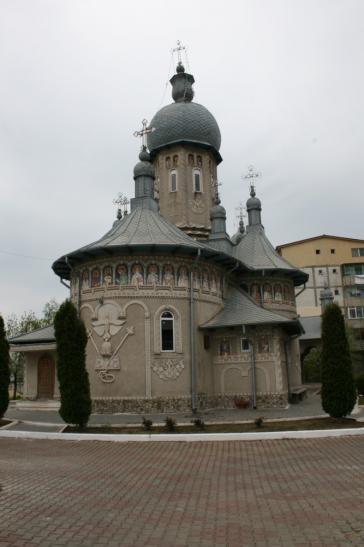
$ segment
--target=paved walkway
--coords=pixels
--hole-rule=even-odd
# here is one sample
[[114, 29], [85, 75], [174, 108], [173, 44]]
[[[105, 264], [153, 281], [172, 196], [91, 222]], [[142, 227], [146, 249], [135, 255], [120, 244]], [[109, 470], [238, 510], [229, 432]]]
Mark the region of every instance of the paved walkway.
[[120, 444], [96, 442], [71, 442], [0, 439], [0, 547], [73, 547], [130, 546], [141, 547], [208, 546], [225, 547], [360, 546], [364, 544], [364, 437], [250, 442]]

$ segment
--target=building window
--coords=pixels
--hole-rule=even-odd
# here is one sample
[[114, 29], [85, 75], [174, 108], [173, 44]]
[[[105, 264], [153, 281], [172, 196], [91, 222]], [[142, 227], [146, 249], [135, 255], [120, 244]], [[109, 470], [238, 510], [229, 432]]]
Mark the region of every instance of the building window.
[[364, 264], [355, 264], [351, 265], [344, 265], [344, 275], [363, 275], [364, 273]]
[[364, 318], [364, 307], [362, 306], [357, 306], [355, 307], [349, 307], [348, 310], [348, 318], [351, 319], [360, 319]]
[[321, 253], [320, 249], [316, 249], [315, 253], [316, 251], [316, 255], [319, 255]]
[[249, 340], [246, 338], [241, 338], [241, 352], [248, 352], [250, 351], [250, 347]]
[[193, 184], [194, 192], [197, 193], [201, 193], [202, 191], [202, 178], [201, 171], [198, 169], [194, 169], [193, 172]]
[[331, 249], [330, 252], [331, 250], [331, 254], [335, 254], [335, 249]]
[[161, 351], [167, 351], [171, 352], [175, 351], [174, 348], [174, 317], [172, 313], [167, 311], [161, 314]]
[[351, 250], [353, 258], [354, 257], [364, 256], [364, 247], [360, 248], [352, 248]]
[[332, 273], [335, 274], [337, 273], [337, 269], [335, 267], [333, 270], [332, 268]]
[[176, 192], [177, 190], [177, 172], [174, 168], [171, 172], [170, 170], [170, 192]]
[[319, 269], [318, 272], [319, 275], [323, 275], [323, 270], [321, 269]]
[[339, 290], [337, 289], [335, 289], [334, 292], [335, 295], [339, 295]]

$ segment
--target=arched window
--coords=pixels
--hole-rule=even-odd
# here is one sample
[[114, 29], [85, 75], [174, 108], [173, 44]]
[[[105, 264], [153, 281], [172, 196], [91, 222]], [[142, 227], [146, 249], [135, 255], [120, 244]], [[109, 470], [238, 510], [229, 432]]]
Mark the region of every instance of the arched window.
[[170, 192], [176, 192], [177, 190], [177, 171], [174, 169], [170, 171]]
[[194, 169], [193, 172], [193, 188], [195, 193], [201, 193], [202, 191], [202, 175], [200, 169]]
[[164, 311], [161, 316], [161, 351], [167, 351], [171, 352], [175, 351], [174, 344], [175, 346], [174, 339], [174, 317], [172, 313], [168, 311]]

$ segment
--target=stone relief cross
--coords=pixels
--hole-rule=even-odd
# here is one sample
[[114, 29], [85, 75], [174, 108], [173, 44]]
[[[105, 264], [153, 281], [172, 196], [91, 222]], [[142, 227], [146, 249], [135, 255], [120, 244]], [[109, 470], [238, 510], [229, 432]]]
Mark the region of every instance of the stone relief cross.
[[140, 131], [136, 131], [132, 134], [136, 137], [141, 137], [142, 141], [142, 148], [147, 148], [147, 134], [153, 132], [155, 128], [149, 127], [148, 126], [148, 122], [145, 118], [142, 121], [142, 128]]

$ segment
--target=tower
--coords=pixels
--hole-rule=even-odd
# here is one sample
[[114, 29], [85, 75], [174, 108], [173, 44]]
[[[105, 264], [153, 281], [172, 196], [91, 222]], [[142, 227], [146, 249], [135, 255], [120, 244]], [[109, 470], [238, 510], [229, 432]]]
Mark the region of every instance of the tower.
[[194, 92], [193, 90], [194, 76], [185, 72], [184, 66], [179, 62], [174, 75], [170, 80], [174, 102], [164, 107], [156, 113], [150, 124], [151, 131], [147, 137], [148, 146], [155, 169], [156, 182], [155, 186], [161, 214], [190, 236], [199, 239], [207, 239], [211, 229], [210, 217], [215, 198], [217, 174], [217, 166], [222, 160], [219, 152], [221, 141], [220, 130], [214, 117], [205, 107], [193, 101]]

